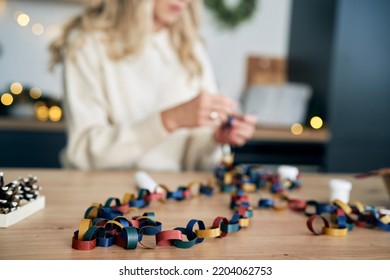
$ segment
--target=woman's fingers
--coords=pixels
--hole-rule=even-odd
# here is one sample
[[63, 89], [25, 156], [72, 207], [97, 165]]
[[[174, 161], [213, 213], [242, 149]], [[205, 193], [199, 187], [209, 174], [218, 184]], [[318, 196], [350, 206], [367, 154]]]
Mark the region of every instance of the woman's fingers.
[[229, 139], [230, 144], [241, 146], [245, 144], [245, 142], [253, 136], [255, 129], [255, 127], [256, 119], [251, 116], [242, 116], [244, 117], [240, 119], [236, 119], [233, 123]]
[[237, 107], [237, 103], [225, 96], [216, 95], [205, 93], [201, 93], [196, 97], [189, 101], [172, 108], [166, 110], [161, 113], [162, 120], [164, 125], [168, 131], [173, 131], [179, 128], [184, 127], [192, 128], [190, 127], [208, 126], [217, 127], [227, 121], [229, 115], [233, 114]]
[[237, 109], [237, 103], [232, 100], [224, 96], [212, 96], [210, 102], [211, 100], [210, 105], [211, 109], [227, 115], [230, 115], [234, 113]]
[[217, 142], [222, 143], [228, 143], [232, 145], [240, 146], [244, 145], [247, 141], [249, 139], [253, 136], [255, 129], [256, 118], [252, 116], [246, 116], [240, 115], [239, 117], [235, 117], [231, 128], [227, 128], [222, 126], [216, 131], [215, 138]]
[[213, 126], [218, 126], [223, 123], [227, 121], [229, 115], [230, 115], [236, 110], [237, 106], [236, 102], [224, 96], [208, 94], [207, 93], [203, 93], [198, 96], [198, 109], [202, 117], [201, 117], [203, 121], [202, 124]]
[[254, 125], [255, 125], [257, 121], [257, 117], [253, 115], [245, 115], [237, 113], [232, 115], [234, 116], [233, 117], [237, 120], [244, 121], [242, 122], [248, 123]]

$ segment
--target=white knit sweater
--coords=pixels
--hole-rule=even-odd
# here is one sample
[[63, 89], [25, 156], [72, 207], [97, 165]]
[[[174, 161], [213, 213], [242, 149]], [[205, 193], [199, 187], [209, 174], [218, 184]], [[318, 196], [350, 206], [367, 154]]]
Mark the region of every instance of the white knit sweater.
[[67, 146], [63, 154], [63, 164], [67, 167], [74, 167], [86, 170], [95, 169], [119, 169], [130, 168], [165, 171], [174, 171], [213, 168], [220, 156], [218, 145], [213, 141], [211, 128], [180, 129], [168, 134], [162, 123], [160, 114], [162, 110], [192, 99], [203, 90], [212, 93], [218, 92], [211, 66], [203, 45], [199, 43], [196, 47], [196, 53], [203, 67], [203, 76], [189, 82], [186, 72], [170, 43], [168, 31], [160, 31], [154, 35], [150, 43], [139, 53], [117, 62], [112, 61], [108, 56], [99, 33], [87, 35], [81, 48], [77, 49], [72, 59], [67, 57], [65, 61], [65, 92], [64, 105], [68, 136]]

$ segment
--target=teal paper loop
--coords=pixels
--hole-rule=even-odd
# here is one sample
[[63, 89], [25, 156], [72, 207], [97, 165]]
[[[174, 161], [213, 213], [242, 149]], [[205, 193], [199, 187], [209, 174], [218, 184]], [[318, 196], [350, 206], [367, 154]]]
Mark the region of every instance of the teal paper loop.
[[238, 188], [234, 185], [223, 184], [221, 187], [221, 191], [224, 193], [231, 193], [235, 191]]
[[352, 231], [354, 227], [354, 223], [352, 222], [347, 222], [346, 225], [349, 231]]
[[117, 207], [121, 205], [121, 203], [119, 199], [120, 198], [115, 198], [111, 197], [107, 199], [104, 205], [104, 207], [111, 207], [112, 200], [113, 201], [115, 201], [115, 205], [113, 205]]
[[136, 228], [134, 227], [125, 227], [122, 229], [121, 236], [125, 241], [125, 249], [136, 249], [138, 241], [138, 233]]
[[144, 226], [157, 226], [157, 224], [158, 222], [151, 218], [147, 217], [147, 218], [140, 216], [141, 217], [136, 217], [137, 221], [138, 219], [139, 225], [140, 228]]
[[145, 212], [145, 214], [144, 212], [142, 216], [144, 216], [148, 217], [152, 219], [155, 219], [155, 213], [153, 212]]
[[145, 200], [143, 199], [152, 193], [149, 190], [145, 189], [140, 189], [138, 194], [138, 198], [136, 199], [141, 200], [141, 199]]
[[186, 235], [188, 241], [178, 240], [173, 240], [172, 242], [173, 246], [178, 247], [176, 248], [186, 249], [190, 248], [194, 246], [196, 242], [196, 236], [195, 232], [194, 235], [195, 237], [190, 240], [189, 241], [189, 237], [186, 234], [186, 229], [181, 227], [177, 227], [173, 229], [181, 231], [182, 235]]
[[83, 241], [88, 241], [92, 240], [97, 237], [96, 236], [99, 230], [105, 230], [102, 227], [98, 226], [93, 226], [89, 228], [85, 234], [83, 238]]
[[247, 210], [245, 213], [244, 217], [247, 218], [252, 218], [253, 216], [253, 210]]
[[95, 206], [90, 206], [90, 208], [89, 206], [85, 212], [84, 217], [84, 219], [88, 219], [89, 217], [90, 212], [95, 209], [95, 208], [99, 210], [99, 207]]
[[239, 223], [227, 224], [223, 222], [221, 224], [221, 231], [224, 232], [228, 233], [232, 232], [236, 232], [240, 230], [240, 228]]

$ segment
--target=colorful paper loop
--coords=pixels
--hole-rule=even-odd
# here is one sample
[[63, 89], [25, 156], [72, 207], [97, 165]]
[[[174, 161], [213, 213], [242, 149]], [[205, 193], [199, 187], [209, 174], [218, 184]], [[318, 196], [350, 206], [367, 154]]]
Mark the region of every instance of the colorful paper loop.
[[88, 230], [92, 225], [92, 220], [90, 219], [82, 219], [79, 226], [78, 235], [78, 240], [83, 240], [84, 236]]
[[193, 219], [189, 221], [186, 227], [186, 229], [185, 233], [188, 237], [190, 239], [196, 238], [196, 239], [195, 243], [199, 243], [203, 242], [204, 238], [198, 237], [195, 234], [193, 230], [193, 228], [197, 223], [199, 230], [205, 230], [206, 228], [204, 222], [200, 220]]
[[193, 247], [196, 243], [196, 236], [191, 239], [186, 235], [186, 229], [184, 228], [178, 227], [173, 230], [175, 230], [180, 231], [182, 235], [184, 235], [186, 236], [188, 241], [178, 240], [173, 240], [172, 242], [173, 246], [178, 247], [176, 248], [187, 249]]
[[136, 228], [132, 227], [123, 227], [120, 235], [123, 241], [124, 239], [124, 248], [127, 249], [136, 249], [138, 242], [139, 238], [138, 233]]
[[79, 237], [78, 231], [76, 231], [72, 239], [72, 247], [73, 249], [82, 250], [91, 250], [95, 248], [96, 246], [96, 239], [91, 240], [87, 241], [80, 240]]
[[212, 238], [219, 237], [221, 234], [221, 230], [218, 226], [218, 228], [212, 228], [210, 227], [203, 230], [198, 229], [196, 230], [195, 231], [196, 236], [201, 239], [208, 238]]
[[162, 231], [156, 234], [156, 243], [160, 246], [171, 246], [173, 241], [179, 240], [180, 242], [182, 239], [182, 232], [179, 230], [164, 230], [166, 231]]

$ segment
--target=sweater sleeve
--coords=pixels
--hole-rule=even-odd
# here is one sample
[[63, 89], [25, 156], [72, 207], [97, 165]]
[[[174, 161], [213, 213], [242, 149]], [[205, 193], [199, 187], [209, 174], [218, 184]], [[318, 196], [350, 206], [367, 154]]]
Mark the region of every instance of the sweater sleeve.
[[201, 128], [196, 128], [192, 130], [188, 140], [187, 150], [184, 159], [184, 169], [190, 171], [195, 170], [208, 171], [212, 170], [216, 165], [222, 158], [222, 151], [218, 143], [215, 142], [213, 135], [213, 129], [209, 127], [203, 127]]
[[[204, 127], [202, 128], [192, 129], [188, 140], [187, 151], [184, 158], [185, 169], [190, 170], [212, 170], [221, 159], [222, 157], [222, 152], [215, 140], [213, 136], [215, 131], [209, 127]], [[202, 67], [201, 90], [214, 94], [219, 94], [219, 92], [213, 69], [205, 48], [204, 44], [199, 42], [196, 46], [195, 50]]]
[[153, 113], [137, 123], [129, 124], [113, 124], [110, 120], [110, 115], [107, 108], [107, 95], [111, 93], [105, 87], [102, 68], [100, 63], [101, 55], [95, 38], [86, 36], [84, 44], [72, 53], [66, 56], [65, 63], [65, 92], [64, 105], [68, 136], [68, 140], [65, 155], [65, 162], [68, 167], [74, 167], [86, 170], [91, 169], [115, 169], [132, 167], [144, 152], [160, 142], [167, 137], [168, 133], [163, 126], [159, 112]]

